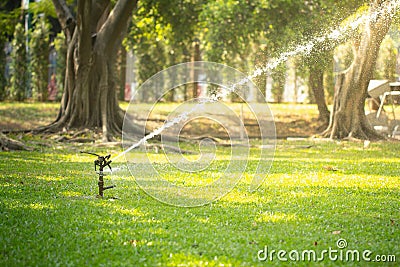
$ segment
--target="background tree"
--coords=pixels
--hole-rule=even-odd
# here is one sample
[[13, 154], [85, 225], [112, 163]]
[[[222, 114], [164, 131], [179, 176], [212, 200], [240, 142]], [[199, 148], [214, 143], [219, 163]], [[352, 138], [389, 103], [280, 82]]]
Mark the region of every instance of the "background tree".
[[107, 0], [88, 1], [84, 0], [76, 0], [76, 11], [63, 0], [52, 0], [60, 23], [66, 37], [66, 42], [68, 46], [64, 90], [59, 114], [55, 122], [44, 130], [56, 131], [66, 128], [101, 128], [103, 135], [103, 140], [111, 140], [113, 135], [121, 133], [124, 113], [119, 106], [116, 94], [116, 82], [114, 70], [116, 55], [121, 42], [127, 31], [128, 25], [131, 20], [132, 12], [138, 1], [126, 0], [111, 1]]
[[[1, 72], [0, 73], [0, 101], [4, 100], [6, 97], [7, 93], [6, 91], [7, 79], [5, 75], [6, 65], [6, 54], [4, 49], [2, 50], [0, 50], [0, 70], [4, 70]], [[4, 37], [0, 37], [0, 47], [5, 47], [6, 43], [5, 39]]]
[[14, 33], [15, 29], [15, 25], [18, 23], [18, 19], [21, 13], [19, 6], [21, 3], [17, 1], [12, 1], [4, 1], [0, 3], [0, 64], [0, 70], [2, 70], [0, 73], [0, 101], [5, 99], [8, 94], [6, 90], [8, 83], [6, 75], [5, 77], [6, 64], [6, 60], [5, 47], [7, 43], [12, 37]]
[[26, 46], [26, 34], [24, 27], [22, 23], [18, 23], [15, 28], [14, 38], [12, 42], [11, 67], [10, 94], [10, 99], [18, 101], [23, 101], [27, 97], [26, 93], [29, 86], [28, 81], [28, 58]]
[[[322, 48], [318, 49], [319, 53], [313, 53], [305, 60], [309, 71], [309, 85], [318, 108], [321, 125], [317, 130], [323, 130], [328, 127], [331, 115], [327, 106], [327, 102], [331, 103], [334, 96], [334, 79], [335, 71], [332, 67], [334, 63], [334, 51], [337, 46], [344, 41], [351, 39], [353, 32], [349, 31], [335, 41], [332, 40], [328, 43], [321, 44]], [[323, 9], [319, 12], [313, 12], [313, 20], [312, 27], [323, 24], [331, 28], [334, 27], [338, 27], [337, 21], [345, 21], [356, 14], [358, 10], [367, 5], [369, 0], [359, 1], [361, 0], [350, 0], [348, 1], [322, 1]], [[340, 13], [336, 11], [340, 9]]]
[[[323, 128], [328, 125], [330, 116], [330, 112], [328, 108], [325, 96], [324, 75], [327, 64], [325, 67], [316, 65], [309, 64], [308, 67], [309, 70], [308, 85], [310, 89], [311, 95], [317, 105], [318, 110], [319, 114], [318, 119], [321, 123]], [[326, 57], [321, 59], [325, 62], [332, 62], [331, 58]], [[331, 56], [333, 54], [329, 53], [327, 55]], [[317, 62], [321, 64], [321, 61]]]
[[[138, 2], [138, 9], [133, 16], [133, 23], [126, 44], [127, 49], [133, 50], [138, 60], [138, 68], [139, 83], [143, 82], [157, 72], [163, 69], [178, 63], [190, 61], [193, 55], [192, 44], [195, 38], [202, 38], [198, 35], [199, 25], [199, 18], [200, 14], [203, 9], [204, 0], [187, 1], [173, 0], [166, 0], [158, 1], [144, 0]], [[147, 101], [157, 96], [155, 92], [144, 92], [141, 97], [143, 101]], [[166, 97], [173, 102], [174, 96], [173, 91]], [[190, 91], [184, 89], [187, 93]]]
[[48, 97], [47, 89], [48, 85], [48, 81], [49, 51], [49, 37], [50, 33], [49, 26], [44, 16], [43, 15], [38, 17], [35, 23], [35, 28], [31, 34], [30, 45], [30, 49], [31, 57], [30, 62], [31, 66], [30, 67], [32, 78], [31, 82], [32, 90], [32, 95], [35, 100], [42, 101], [46, 101]]
[[397, 53], [398, 53], [395, 40], [392, 36], [396, 34], [392, 26], [391, 30], [382, 42], [377, 62], [377, 66], [376, 68], [374, 77], [377, 79], [386, 79], [390, 81], [395, 81], [398, 75], [396, 72], [396, 65]]
[[56, 37], [53, 42], [54, 48], [56, 52], [57, 56], [56, 69], [56, 76], [57, 96], [57, 100], [61, 99], [64, 89], [64, 84], [66, 72], [66, 62], [67, 48], [65, 39], [65, 35], [63, 33], [59, 33]]
[[286, 73], [287, 69], [285, 63], [280, 63], [270, 74], [273, 81], [271, 91], [273, 97], [275, 102], [280, 103], [284, 102], [283, 101], [284, 87], [285, 89]]
[[[266, 62], [297, 45], [311, 40], [312, 36], [319, 35], [326, 28], [332, 27], [356, 9], [360, 5], [360, 1], [352, 0], [338, 3], [330, 0], [304, 1], [279, 0], [271, 1], [263, 1], [208, 1], [200, 15], [204, 38], [205, 58], [209, 60], [228, 64], [246, 72], [251, 71], [260, 66], [264, 66]], [[328, 122], [329, 116], [324, 96], [324, 75], [328, 61], [324, 59], [331, 56], [332, 44], [325, 44], [325, 47], [320, 47], [313, 57], [302, 58], [303, 62], [308, 60], [311, 71], [306, 69], [311, 76], [310, 78], [312, 87], [318, 90], [314, 93], [317, 97], [322, 120]], [[265, 88], [266, 75], [270, 75], [273, 79], [272, 92], [274, 99], [279, 102], [283, 99], [283, 94], [286, 77], [286, 64], [281, 64], [276, 68], [271, 70], [269, 74], [263, 74], [255, 80], [261, 88]]]
[[389, 29], [391, 23], [393, 10], [388, 9], [390, 1], [376, 0], [371, 2], [369, 13], [370, 17], [366, 20], [363, 32], [356, 46], [356, 52], [354, 60], [347, 72], [337, 78], [335, 91], [334, 104], [330, 123], [324, 134], [331, 138], [354, 138], [367, 139], [382, 138], [371, 126], [366, 117], [364, 108], [367, 95], [367, 88], [370, 80], [373, 76], [380, 46], [382, 41]]

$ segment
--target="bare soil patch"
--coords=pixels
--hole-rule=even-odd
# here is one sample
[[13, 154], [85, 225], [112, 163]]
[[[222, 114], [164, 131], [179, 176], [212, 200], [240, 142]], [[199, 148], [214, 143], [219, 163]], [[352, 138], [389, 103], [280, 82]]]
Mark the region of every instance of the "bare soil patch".
[[[318, 115], [316, 105], [290, 104], [270, 104], [269, 106], [272, 112], [276, 128], [276, 134], [277, 138], [297, 137], [309, 137], [319, 133], [319, 129], [320, 125], [317, 119]], [[0, 131], [12, 131], [32, 129], [49, 124], [55, 120], [59, 107], [58, 103], [3, 103], [0, 103]], [[207, 132], [209, 136], [214, 136], [222, 138], [227, 136], [225, 131], [220, 127], [213, 123], [200, 123], [200, 121], [191, 125], [186, 125], [182, 130], [182, 134], [187, 135], [196, 135], [196, 132]], [[151, 115], [151, 121], [147, 122], [151, 129], [162, 125], [172, 107], [166, 103], [161, 113]], [[259, 136], [259, 130], [256, 121], [245, 113], [243, 118], [248, 135], [253, 138]], [[236, 104], [233, 104], [233, 109], [238, 109]], [[127, 104], [122, 104], [122, 108], [126, 108]], [[142, 121], [146, 118], [140, 118]]]

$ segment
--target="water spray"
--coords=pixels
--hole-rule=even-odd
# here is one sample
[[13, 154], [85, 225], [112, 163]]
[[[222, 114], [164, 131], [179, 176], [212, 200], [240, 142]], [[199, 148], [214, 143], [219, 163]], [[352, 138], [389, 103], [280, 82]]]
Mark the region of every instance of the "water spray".
[[[314, 37], [308, 42], [303, 43], [294, 47], [290, 50], [280, 54], [252, 72], [245, 77], [229, 84], [222, 83], [224, 86], [218, 83], [213, 84], [220, 85], [222, 90], [206, 98], [196, 100], [196, 104], [188, 110], [164, 122], [162, 126], [149, 133], [135, 143], [129, 145], [121, 152], [112, 159], [115, 161], [121, 157], [126, 156], [128, 152], [144, 144], [167, 129], [187, 120], [190, 116], [194, 114], [206, 104], [211, 103], [217, 103], [222, 99], [231, 93], [240, 91], [241, 86], [245, 85], [254, 78], [264, 73], [270, 73], [280, 64], [286, 61], [291, 57], [298, 55], [308, 55], [315, 49], [317, 44], [329, 43], [326, 45], [330, 47], [336, 43], [334, 42], [345, 38], [353, 31], [357, 29], [367, 19], [372, 21], [378, 16], [385, 12], [389, 13], [392, 17], [400, 5], [400, 0], [392, 1], [385, 9], [379, 10], [374, 13], [359, 15], [353, 20], [340, 27], [328, 30], [326, 34]], [[227, 184], [221, 178], [215, 183], [216, 189], [212, 187], [207, 187], [209, 195], [202, 195], [203, 198], [196, 199], [196, 191], [191, 191], [190, 187], [180, 187], [158, 178], [158, 173], [152, 166], [152, 162], [146, 162], [146, 164], [137, 166], [136, 163], [133, 171], [142, 176], [142, 171], [149, 171], [153, 170], [152, 175], [158, 179], [154, 180], [164, 189], [157, 191], [150, 186], [154, 184], [153, 180], [140, 181], [142, 188], [147, 188], [149, 194], [166, 203], [182, 206], [192, 206], [201, 205], [210, 200], [216, 199], [214, 193], [221, 195], [225, 192], [219, 188], [228, 188], [236, 183], [228, 183], [232, 177], [226, 178]], [[81, 152], [93, 155], [99, 157], [95, 162], [95, 170], [99, 177], [99, 197], [103, 197], [103, 191], [115, 187], [113, 186], [104, 187], [104, 167], [108, 166], [111, 170], [110, 162], [111, 164], [110, 155], [102, 156], [88, 152]], [[255, 188], [261, 184], [262, 178], [264, 173], [268, 172], [270, 165], [262, 164], [257, 167], [257, 169], [254, 180], [251, 185]], [[173, 83], [174, 87], [165, 87], [168, 88], [173, 88], [186, 83], [178, 84]], [[275, 147], [272, 145], [262, 143], [267, 147]], [[263, 160], [269, 159], [262, 154]], [[188, 204], [187, 199], [194, 202]], [[189, 82], [204, 82], [198, 80]], [[155, 80], [157, 75], [151, 77]], [[145, 84], [147, 86], [151, 86], [151, 83]], [[97, 165], [100, 169], [97, 173]], [[196, 64], [202, 65], [201, 61]], [[180, 80], [186, 81], [184, 77]], [[163, 70], [168, 74], [168, 70]], [[132, 169], [129, 169], [132, 175]]]
[[[107, 176], [104, 172], [104, 167], [109, 167], [110, 171], [112, 171], [111, 165], [109, 165], [113, 162], [110, 160], [111, 155], [101, 156], [97, 154], [90, 152], [81, 151], [81, 153], [83, 153], [92, 155], [97, 156], [97, 158], [94, 162], [94, 165], [95, 171], [99, 176], [98, 182], [98, 186], [99, 192], [98, 197], [102, 198], [104, 190], [110, 189], [115, 187], [115, 185], [108, 186], [104, 187], [104, 176]], [[97, 167], [99, 167], [99, 171], [97, 171]]]
[[138, 147], [148, 140], [161, 133], [165, 130], [183, 121], [192, 113], [198, 109], [198, 107], [207, 103], [213, 103], [218, 101], [231, 93], [235, 92], [238, 87], [242, 85], [264, 73], [268, 73], [282, 63], [286, 61], [291, 57], [298, 55], [309, 55], [314, 49], [316, 44], [319, 44], [327, 41], [331, 42], [345, 37], [347, 32], [351, 32], [358, 28], [366, 19], [373, 20], [380, 15], [385, 12], [393, 16], [400, 5], [400, 0], [396, 0], [389, 3], [384, 10], [379, 10], [371, 14], [363, 14], [358, 16], [352, 21], [336, 29], [330, 29], [327, 34], [315, 37], [310, 41], [304, 44], [297, 45], [290, 51], [282, 53], [276, 58], [266, 64], [262, 67], [259, 67], [243, 79], [218, 93], [208, 98], [201, 101], [191, 110], [182, 114], [167, 122], [161, 127], [157, 129], [145, 136], [140, 140], [126, 149], [116, 156], [116, 159], [120, 158], [133, 149]]

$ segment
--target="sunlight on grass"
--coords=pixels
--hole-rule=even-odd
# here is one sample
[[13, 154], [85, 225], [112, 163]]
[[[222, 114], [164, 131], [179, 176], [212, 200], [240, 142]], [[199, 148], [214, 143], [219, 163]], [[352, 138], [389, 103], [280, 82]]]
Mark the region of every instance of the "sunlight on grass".
[[48, 209], [53, 209], [55, 208], [51, 205], [45, 205], [41, 203], [32, 203], [28, 205], [29, 208], [37, 210]]
[[61, 193], [63, 195], [61, 196], [70, 197], [77, 197], [82, 196], [82, 193], [74, 191], [65, 191]]
[[297, 220], [298, 221], [299, 219], [293, 214], [288, 214], [277, 212], [276, 213], [274, 212], [267, 211], [260, 215], [255, 218], [255, 222], [281, 222], [281, 221], [285, 222]]
[[[97, 175], [94, 171], [93, 157], [79, 153], [75, 147], [58, 150], [53, 147], [44, 148], [43, 152], [0, 152], [0, 213], [2, 217], [0, 239], [0, 266], [56, 265], [95, 266], [119, 265], [142, 266], [266, 266], [266, 262], [257, 261], [257, 252], [266, 245], [279, 249], [302, 249], [315, 248], [321, 250], [334, 247], [339, 238], [347, 239], [350, 249], [369, 249], [375, 253], [400, 255], [400, 182], [398, 166], [400, 143], [372, 143], [369, 148], [363, 149], [362, 144], [341, 142], [318, 143], [310, 140], [299, 142], [279, 141], [272, 169], [256, 192], [249, 192], [249, 186], [257, 165], [257, 156], [248, 157], [246, 170], [238, 185], [216, 202], [196, 208], [184, 208], [162, 204], [141, 189], [123, 161], [113, 165], [114, 172], [105, 178], [105, 184], [115, 184], [116, 188], [107, 190], [103, 199], [97, 199]], [[164, 155], [153, 153], [148, 154], [155, 166], [169, 181], [192, 187], [210, 183], [219, 177], [230, 160], [230, 149], [218, 148], [218, 157], [202, 172], [188, 173], [168, 165]], [[129, 154], [134, 164], [139, 164], [147, 154], [143, 151], [136, 150]], [[107, 148], [95, 148], [96, 153], [107, 154]], [[252, 154], [257, 152], [257, 143], [253, 141]], [[336, 266], [337, 262], [327, 262], [323, 266]], [[146, 177], [147, 170], [134, 175]], [[299, 262], [299, 266], [310, 266], [308, 262]], [[153, 184], [161, 193], [167, 190]], [[107, 255], [94, 253], [105, 250]], [[208, 193], [200, 191], [195, 197]], [[193, 149], [190, 144], [184, 149]], [[199, 155], [190, 155], [193, 159]]]
[[172, 254], [166, 255], [168, 259], [169, 263], [166, 266], [170, 267], [181, 266], [195, 267], [196, 266], [220, 266], [227, 267], [236, 266], [235, 264], [223, 257], [218, 258], [216, 255], [215, 257], [210, 259], [206, 259], [200, 255], [196, 255], [181, 253], [176, 253]]
[[53, 209], [55, 208], [54, 205], [53, 205], [49, 203], [47, 204], [38, 202], [30, 203], [26, 203], [22, 201], [18, 201], [14, 199], [15, 200], [9, 201], [10, 200], [5, 200], [4, 204], [5, 204], [11, 209], [29, 209], [36, 210]]

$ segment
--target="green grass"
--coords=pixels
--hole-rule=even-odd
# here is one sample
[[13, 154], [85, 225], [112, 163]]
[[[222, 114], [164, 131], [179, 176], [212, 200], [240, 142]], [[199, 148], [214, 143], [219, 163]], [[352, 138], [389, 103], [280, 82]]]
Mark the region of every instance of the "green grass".
[[[248, 191], [248, 178], [241, 181], [236, 188], [219, 200], [209, 205], [193, 208], [184, 208], [162, 204], [146, 194], [131, 180], [118, 176], [106, 177], [106, 184], [116, 182], [117, 188], [105, 191], [105, 199], [94, 198], [97, 192], [97, 180], [93, 168], [93, 157], [78, 153], [82, 149], [93, 150], [89, 147], [63, 146], [48, 140], [49, 146], [39, 147], [33, 152], [0, 152], [0, 266], [265, 266], [269, 265], [332, 266], [342, 265], [355, 266], [394, 266], [400, 262], [400, 212], [399, 143], [372, 143], [366, 150], [361, 143], [315, 142], [311, 140], [300, 142], [279, 141], [271, 171], [262, 186], [254, 194]], [[347, 241], [349, 250], [372, 251], [372, 257], [379, 254], [396, 256], [397, 263], [347, 262], [329, 260], [327, 256], [322, 263], [289, 261], [285, 263], [277, 260], [262, 262], [257, 259], [257, 252], [267, 246], [271, 250], [314, 250], [318, 252], [331, 248], [337, 250], [336, 241], [341, 238]], [[225, 166], [229, 160], [229, 148], [218, 148], [220, 166]], [[96, 152], [117, 154], [121, 149], [104, 149], [96, 148]], [[247, 173], [251, 173], [256, 167], [255, 159], [250, 158]], [[133, 158], [142, 159], [146, 154], [136, 151], [130, 154]], [[303, 148], [303, 144], [312, 144], [311, 148]], [[217, 169], [209, 172], [216, 173], [223, 170]], [[151, 154], [156, 162], [158, 156]], [[109, 196], [119, 196], [115, 200]], [[123, 164], [116, 161], [115, 166]]]
[[13, 102], [0, 102], [0, 130], [15, 130], [30, 129], [48, 124], [52, 122], [56, 119], [57, 114], [60, 104], [58, 103], [35, 103]]

